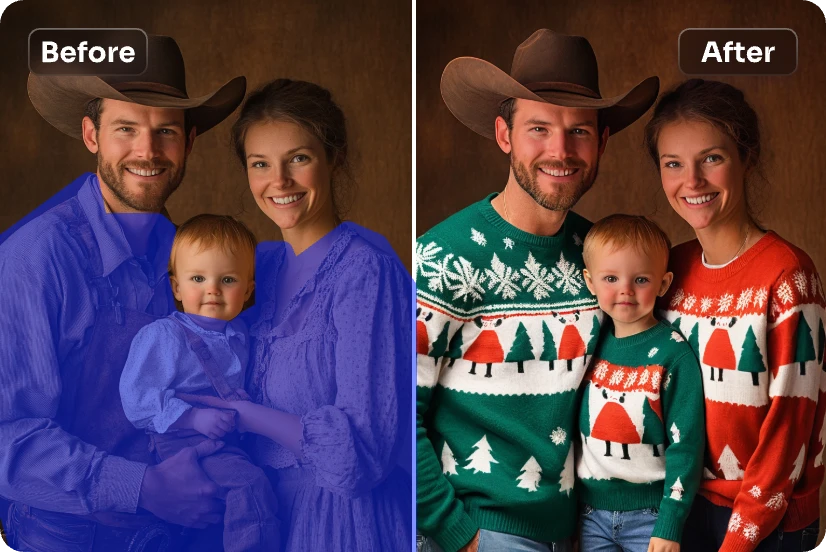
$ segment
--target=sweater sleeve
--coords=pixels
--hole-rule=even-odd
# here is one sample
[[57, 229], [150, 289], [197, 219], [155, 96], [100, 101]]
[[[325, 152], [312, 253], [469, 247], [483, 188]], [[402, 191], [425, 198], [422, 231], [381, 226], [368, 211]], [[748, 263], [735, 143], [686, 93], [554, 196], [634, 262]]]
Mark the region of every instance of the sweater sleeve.
[[[726, 537], [720, 550], [724, 552], [752, 552], [763, 538], [778, 527], [787, 511], [791, 494], [805, 478], [808, 467], [816, 465], [817, 451], [810, 451], [822, 376], [823, 355], [818, 355], [814, 345], [819, 326], [824, 318], [822, 291], [816, 290], [809, 282], [819, 280], [810, 260], [785, 269], [774, 283], [768, 297], [767, 357], [769, 372], [769, 407], [760, 429], [758, 444], [745, 469], [740, 490], [735, 499]], [[822, 468], [819, 472], [822, 481]]]
[[[436, 349], [442, 349], [462, 327], [462, 323], [438, 310], [433, 309], [424, 301], [420, 292], [429, 288], [429, 274], [427, 265], [419, 264], [414, 270], [417, 288], [416, 355], [417, 363], [416, 412], [416, 475], [417, 528], [422, 533], [435, 539], [445, 552], [454, 552], [472, 540], [479, 528], [466, 512], [463, 503], [456, 497], [454, 489], [443, 473], [441, 464], [433, 443], [428, 436], [427, 420], [434, 389], [438, 381], [445, 362]], [[432, 247], [430, 239], [426, 247], [422, 237], [417, 245], [417, 250]], [[447, 335], [440, 337], [446, 326]]]
[[703, 391], [700, 367], [693, 352], [687, 351], [667, 369], [661, 391], [663, 406], [663, 418], [668, 444], [665, 453], [664, 495], [661, 501], [659, 516], [651, 536], [677, 542], [681, 541], [683, 527], [700, 484], [705, 444], [705, 424]]

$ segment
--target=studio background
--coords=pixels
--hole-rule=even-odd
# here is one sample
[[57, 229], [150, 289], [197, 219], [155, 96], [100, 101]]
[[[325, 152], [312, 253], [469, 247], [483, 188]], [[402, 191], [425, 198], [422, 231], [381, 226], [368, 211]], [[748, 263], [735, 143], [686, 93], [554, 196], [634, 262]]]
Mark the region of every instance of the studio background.
[[[561, 33], [585, 36], [592, 43], [599, 66], [599, 83], [603, 98], [621, 94], [652, 74], [660, 77], [661, 92], [690, 77], [681, 73], [678, 63], [678, 35], [683, 29], [695, 27], [792, 28], [798, 36], [799, 59], [796, 72], [788, 76], [707, 77], [727, 82], [742, 89], [761, 119], [763, 153], [768, 183], [760, 202], [764, 207], [759, 216], [764, 225], [808, 252], [822, 275], [826, 274], [826, 224], [824, 220], [826, 168], [823, 141], [826, 113], [823, 97], [826, 86], [826, 20], [817, 6], [803, 0], [760, 1], [672, 0], [582, 0], [534, 2], [417, 1], [417, 194], [416, 231], [418, 236], [453, 213], [487, 195], [503, 189], [508, 177], [508, 160], [493, 140], [482, 138], [456, 120], [443, 103], [438, 86], [447, 62], [462, 55], [483, 58], [509, 73], [515, 48], [536, 30], [545, 27]], [[643, 214], [660, 224], [675, 244], [695, 238], [692, 230], [670, 207], [661, 189], [658, 172], [643, 148], [643, 128], [654, 110], [649, 110], [641, 119], [609, 139], [594, 186], [573, 209], [593, 222], [612, 213]]]
[[[187, 92], [191, 98], [203, 95], [239, 75], [247, 76], [247, 93], [279, 77], [311, 81], [329, 89], [347, 117], [351, 162], [358, 189], [347, 218], [385, 236], [409, 270], [411, 234], [411, 15], [409, 3], [356, 0], [341, 2], [282, 0], [246, 0], [240, 3], [221, 0], [129, 0], [115, 3], [102, 0], [23, 0], [8, 7], [0, 22], [0, 118], [5, 124], [0, 149], [0, 165], [4, 170], [4, 183], [0, 188], [0, 233], [84, 172], [96, 170], [95, 158], [80, 141], [66, 136], [46, 122], [31, 105], [27, 93], [27, 37], [33, 29], [41, 27], [138, 27], [150, 34], [171, 35], [177, 42], [185, 59]], [[245, 174], [230, 146], [229, 132], [239, 110], [196, 140], [183, 182], [166, 204], [173, 222], [178, 223], [203, 212], [234, 215], [247, 224], [260, 240], [280, 240], [280, 230], [257, 208], [249, 191]]]

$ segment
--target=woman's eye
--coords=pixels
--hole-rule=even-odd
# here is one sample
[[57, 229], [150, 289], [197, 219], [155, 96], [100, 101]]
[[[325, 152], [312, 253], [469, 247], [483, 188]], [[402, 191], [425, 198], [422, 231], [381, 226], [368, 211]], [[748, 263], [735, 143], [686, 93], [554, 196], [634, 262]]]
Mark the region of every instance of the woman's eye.
[[266, 167], [266, 163], [262, 161], [255, 161], [257, 162], [253, 162], [250, 166], [250, 168], [262, 168]]
[[705, 162], [712, 163], [722, 160], [722, 156], [721, 156], [717, 154], [709, 154], [711, 155], [707, 155], [704, 159]]
[[233, 277], [225, 277], [223, 278], [222, 279], [222, 283], [227, 284], [235, 283], [237, 280]]
[[649, 282], [649, 279], [645, 277], [638, 277], [635, 279], [635, 283], [640, 284], [644, 284]]
[[603, 279], [607, 282], [610, 283], [616, 283], [618, 280], [616, 276], [607, 276]]
[[300, 163], [309, 160], [308, 156], [303, 154], [299, 154], [294, 156], [291, 160], [291, 162], [296, 163]]
[[676, 161], [670, 161], [663, 164], [664, 168], [677, 168], [680, 166], [678, 162]]
[[194, 276], [192, 276], [191, 280], [197, 283], [203, 283], [205, 280], [204, 276], [196, 275]]

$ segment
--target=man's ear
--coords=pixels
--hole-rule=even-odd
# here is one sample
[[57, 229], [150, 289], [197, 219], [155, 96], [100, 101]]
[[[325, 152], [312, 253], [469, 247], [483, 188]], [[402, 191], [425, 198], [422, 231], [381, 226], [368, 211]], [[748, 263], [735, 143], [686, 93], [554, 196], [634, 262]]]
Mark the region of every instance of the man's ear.
[[170, 282], [173, 295], [178, 302], [182, 301], [180, 291], [180, 287], [176, 277], [174, 275], [170, 275]]
[[502, 151], [507, 154], [511, 153], [512, 148], [510, 140], [510, 131], [504, 118], [500, 116], [498, 116], [495, 121], [495, 135], [496, 141]]
[[87, 116], [85, 116], [82, 121], [82, 138], [85, 145], [90, 152], [94, 154], [98, 153], [99, 149], [97, 137], [98, 133], [91, 118]]
[[596, 295], [595, 290], [590, 273], [587, 269], [582, 269], [582, 273], [587, 287], [588, 288], [592, 295]]
[[598, 152], [598, 156], [601, 157], [605, 150], [609, 136], [610, 132], [610, 128], [606, 126], [603, 130], [602, 134], [600, 138], [600, 142]]
[[191, 152], [197, 132], [197, 128], [193, 126], [190, 130], [189, 134], [187, 138], [186, 146], [185, 151], [185, 155], [188, 156]]
[[673, 280], [673, 272], [666, 272], [663, 277], [658, 294], [659, 297], [663, 297], [667, 291], [671, 284]]

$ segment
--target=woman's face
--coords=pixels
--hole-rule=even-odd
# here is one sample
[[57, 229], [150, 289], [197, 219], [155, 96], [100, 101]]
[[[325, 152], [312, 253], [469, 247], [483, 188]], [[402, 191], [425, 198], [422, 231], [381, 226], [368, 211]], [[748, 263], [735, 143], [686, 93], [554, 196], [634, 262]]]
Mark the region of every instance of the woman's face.
[[747, 168], [740, 159], [735, 143], [729, 136], [708, 123], [682, 120], [667, 125], [661, 129], [657, 145], [661, 178], [664, 191], [673, 209], [697, 231], [731, 220], [739, 222], [746, 211], [744, 184]]
[[259, 208], [282, 230], [299, 230], [334, 217], [331, 190], [331, 178], [332, 168], [328, 162], [323, 146], [318, 139], [295, 123], [278, 121], [255, 123], [248, 130], [245, 137], [246, 166], [250, 189]]

